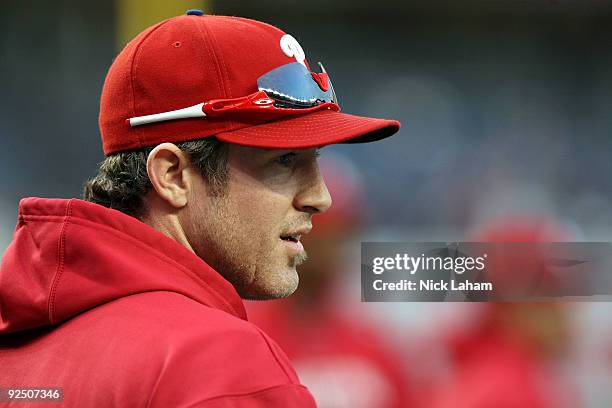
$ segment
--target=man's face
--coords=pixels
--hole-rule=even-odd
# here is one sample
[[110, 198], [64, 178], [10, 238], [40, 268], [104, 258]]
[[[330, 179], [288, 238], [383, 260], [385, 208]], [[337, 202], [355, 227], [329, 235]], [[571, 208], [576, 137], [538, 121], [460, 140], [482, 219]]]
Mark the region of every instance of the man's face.
[[299, 239], [312, 228], [312, 215], [326, 210], [331, 204], [331, 198], [319, 171], [316, 149], [288, 150], [262, 149], [229, 145], [228, 154], [229, 175], [226, 188], [220, 196], [211, 195], [203, 179], [194, 189], [185, 215], [187, 219], [183, 224], [190, 242], [196, 253], [232, 283], [243, 298], [252, 299], [278, 298], [288, 296], [296, 290], [299, 281], [296, 266], [306, 259], [306, 253]]

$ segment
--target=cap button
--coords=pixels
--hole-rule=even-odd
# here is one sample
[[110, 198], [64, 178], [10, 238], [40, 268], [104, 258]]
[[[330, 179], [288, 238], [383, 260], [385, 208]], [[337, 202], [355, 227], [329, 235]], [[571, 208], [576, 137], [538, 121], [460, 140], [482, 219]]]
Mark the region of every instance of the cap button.
[[201, 16], [204, 15], [204, 11], [200, 9], [190, 9], [186, 11], [186, 14], [189, 15]]

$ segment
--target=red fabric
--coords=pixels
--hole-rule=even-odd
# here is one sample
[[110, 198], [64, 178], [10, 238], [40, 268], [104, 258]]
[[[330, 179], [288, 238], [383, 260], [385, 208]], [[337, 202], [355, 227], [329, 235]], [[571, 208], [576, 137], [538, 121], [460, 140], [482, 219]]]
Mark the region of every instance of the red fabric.
[[306, 148], [317, 147], [347, 141], [355, 142], [354, 138], [358, 137], [358, 141], [366, 142], [379, 140], [394, 134], [399, 128], [399, 122], [391, 120], [378, 119], [362, 117], [329, 110], [322, 110], [305, 115], [301, 115], [263, 124], [218, 133], [217, 138], [225, 142], [255, 147], [283, 148], [287, 149], [296, 148]]
[[214, 407], [315, 406], [312, 396], [300, 383], [286, 356], [267, 335], [247, 321], [243, 303], [231, 284], [186, 248], [140, 221], [114, 210], [80, 200], [27, 198], [20, 203], [19, 218], [13, 241], [4, 255], [0, 275], [0, 386], [61, 387], [64, 391], [64, 406], [95, 407], [172, 407], [191, 406]]
[[[296, 118], [281, 121], [291, 127], [282, 134], [275, 122], [261, 125], [264, 119], [256, 115], [176, 120], [132, 127], [124, 121], [128, 118], [158, 113], [187, 107], [213, 99], [244, 97], [257, 91], [257, 78], [268, 71], [297, 60], [286, 55], [281, 48], [280, 39], [285, 33], [274, 27], [257, 21], [234, 17], [185, 15], [173, 18], [152, 26], [133, 39], [116, 58], [109, 71], [102, 91], [99, 121], [105, 155], [164, 142], [179, 142], [223, 133], [223, 140], [245, 145], [269, 147], [308, 147], [329, 144], [361, 136], [367, 141], [389, 136], [399, 130], [399, 122], [356, 117], [329, 111], [314, 124], [307, 120]], [[243, 130], [259, 123], [252, 139]], [[313, 129], [321, 134], [313, 134]]]
[[248, 302], [247, 306], [251, 320], [278, 342], [291, 360], [305, 385], [309, 387], [321, 408], [332, 407], [369, 408], [398, 408], [413, 407], [412, 389], [403, 365], [404, 356], [402, 351], [393, 348], [384, 339], [375, 326], [362, 318], [357, 321], [337, 312], [341, 305], [323, 301], [303, 307], [295, 303], [293, 298], [264, 302]]

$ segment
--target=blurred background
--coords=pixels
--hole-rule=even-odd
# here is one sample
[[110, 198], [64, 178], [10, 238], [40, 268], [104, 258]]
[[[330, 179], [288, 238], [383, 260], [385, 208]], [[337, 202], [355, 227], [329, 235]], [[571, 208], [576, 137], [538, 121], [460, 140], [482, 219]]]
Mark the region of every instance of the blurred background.
[[553, 223], [563, 232], [558, 240], [612, 242], [612, 114], [612, 3], [599, 0], [453, 0], [356, 2], [347, 0], [298, 2], [288, 0], [160, 1], [2, 1], [0, 12], [0, 138], [0, 254], [9, 243], [16, 220], [18, 200], [24, 196], [77, 197], [103, 157], [97, 124], [98, 101], [106, 72], [116, 54], [131, 37], [149, 25], [196, 7], [210, 14], [238, 15], [270, 22], [297, 37], [311, 63], [321, 60], [332, 77], [343, 112], [400, 119], [403, 128], [396, 137], [372, 145], [327, 147], [323, 151], [329, 177], [341, 180], [331, 192], [336, 202], [359, 200], [358, 211], [340, 222], [321, 218], [321, 230], [309, 253], [313, 266], [302, 271], [303, 286], [293, 299], [250, 306], [254, 320], [267, 328], [293, 358], [305, 383], [310, 386], [322, 406], [543, 407], [607, 407], [612, 405], [612, 304], [596, 303], [496, 306], [484, 304], [434, 303], [360, 303], [359, 241], [457, 241], [494, 227], [503, 236], [519, 220], [535, 231]]

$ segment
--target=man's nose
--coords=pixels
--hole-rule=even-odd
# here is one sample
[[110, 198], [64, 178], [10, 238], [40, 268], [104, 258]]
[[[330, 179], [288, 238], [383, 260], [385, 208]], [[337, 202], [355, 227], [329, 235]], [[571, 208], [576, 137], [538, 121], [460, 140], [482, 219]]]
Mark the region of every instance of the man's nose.
[[315, 163], [305, 176], [301, 182], [299, 191], [294, 200], [294, 206], [297, 210], [313, 214], [322, 213], [329, 209], [332, 203], [332, 199], [327, 187], [321, 174], [318, 164]]

